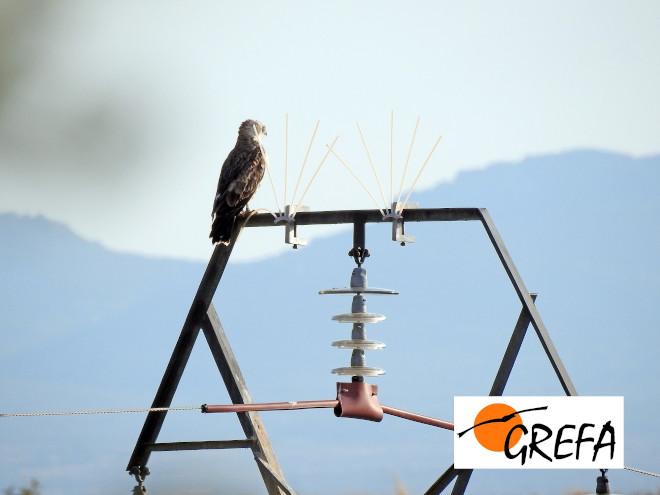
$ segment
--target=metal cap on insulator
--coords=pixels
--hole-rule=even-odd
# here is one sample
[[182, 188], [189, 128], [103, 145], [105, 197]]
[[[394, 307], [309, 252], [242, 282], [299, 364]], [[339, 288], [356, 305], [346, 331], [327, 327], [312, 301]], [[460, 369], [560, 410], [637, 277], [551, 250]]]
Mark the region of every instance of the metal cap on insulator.
[[368, 286], [366, 269], [361, 267], [353, 269], [350, 281], [350, 286], [353, 288], [365, 288]]
[[366, 313], [366, 299], [360, 294], [356, 294], [353, 298], [351, 308], [351, 313]]

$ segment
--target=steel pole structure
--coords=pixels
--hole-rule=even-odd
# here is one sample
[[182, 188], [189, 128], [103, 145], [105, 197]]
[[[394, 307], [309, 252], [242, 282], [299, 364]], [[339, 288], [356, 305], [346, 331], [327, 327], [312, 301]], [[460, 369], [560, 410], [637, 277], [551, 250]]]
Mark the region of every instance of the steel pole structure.
[[[236, 241], [245, 223], [239, 220], [235, 222], [229, 245], [217, 244], [201, 281], [151, 407], [169, 407], [175, 393], [199, 332], [202, 329], [231, 398], [234, 403], [244, 403], [252, 401], [239, 368], [212, 304], [212, 300]], [[246, 440], [206, 442], [179, 442], [161, 445], [156, 442], [166, 416], [166, 411], [148, 412], [148, 414], [127, 467], [128, 472], [143, 472], [152, 451], [175, 450], [195, 450], [217, 448], [251, 448], [269, 495], [295, 494], [286, 483], [263, 426], [256, 412], [246, 412], [238, 414], [241, 425], [246, 435]]]
[[[365, 248], [364, 227], [366, 223], [480, 221], [486, 232], [522, 304], [521, 315], [491, 389], [491, 395], [501, 395], [528, 325], [532, 324], [566, 395], [578, 395], [534, 304], [534, 296], [528, 292], [486, 208], [433, 208], [429, 209], [403, 209], [401, 219], [395, 220], [383, 216], [379, 210], [300, 211], [295, 214], [292, 227], [306, 225], [354, 224], [354, 247]], [[249, 217], [247, 223], [242, 219], [236, 222], [229, 245], [217, 245], [199, 287], [155, 398], [152, 407], [169, 407], [199, 331], [203, 329], [233, 402], [237, 404], [252, 402], [242, 381], [241, 375], [211, 302], [223, 273], [237, 237], [243, 227], [264, 227], [281, 225], [281, 217], [274, 222], [271, 214], [256, 214]], [[247, 436], [247, 440], [241, 440], [155, 444], [166, 414], [166, 411], [150, 412], [139, 437], [127, 469], [145, 467], [151, 450], [172, 450], [206, 448], [251, 448], [270, 494], [276, 489], [288, 494], [294, 492], [284, 481], [267, 438], [255, 411], [239, 411], [239, 418]], [[471, 476], [471, 470], [457, 470], [452, 466], [428, 489], [427, 494], [439, 494], [457, 476], [452, 495], [463, 494]], [[450, 423], [383, 406], [384, 412], [446, 428], [450, 427]]]
[[[490, 391], [490, 395], [502, 395], [529, 324], [531, 323], [566, 395], [579, 395], [564, 366], [534, 303], [536, 296], [529, 293], [487, 209], [483, 208], [438, 208], [436, 209], [404, 209], [402, 213], [404, 222], [448, 221], [480, 221], [486, 232], [507, 274], [522, 305], [521, 313]], [[354, 232], [358, 232], [358, 224], [387, 222], [392, 220], [385, 219], [379, 210], [357, 211], [353, 210], [321, 212], [301, 212], [295, 219], [297, 225], [354, 223]], [[473, 470], [456, 470], [453, 465], [427, 490], [426, 495], [439, 494], [457, 477], [451, 495], [462, 495], [465, 491]], [[272, 225], [272, 221], [267, 215], [263, 215], [250, 226], [265, 226]], [[357, 239], [354, 233], [354, 245]]]
[[[234, 245], [233, 241], [237, 238], [242, 228], [242, 223], [238, 222], [232, 234], [232, 242], [228, 245], [218, 244], [215, 248], [192, 303], [169, 362], [167, 366], [152, 404], [151, 408], [169, 407], [171, 403], [196, 340], [216, 289], [224, 271]], [[166, 411], [149, 412], [135, 446], [134, 450], [127, 467], [129, 471], [135, 467], [145, 467], [151, 454], [146, 445], [155, 443], [165, 419]]]

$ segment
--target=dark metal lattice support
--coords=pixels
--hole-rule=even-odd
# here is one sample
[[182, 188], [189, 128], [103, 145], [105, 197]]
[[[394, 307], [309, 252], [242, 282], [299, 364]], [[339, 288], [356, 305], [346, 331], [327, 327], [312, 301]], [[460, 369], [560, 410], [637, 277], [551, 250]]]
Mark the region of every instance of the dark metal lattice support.
[[[275, 225], [270, 214], [258, 214], [251, 217], [248, 225], [236, 221], [230, 245], [217, 245], [196, 294], [153, 403], [151, 407], [169, 407], [200, 329], [202, 329], [234, 405], [252, 402], [239, 368], [211, 302], [236, 240], [243, 227], [266, 227]], [[534, 304], [536, 296], [528, 292], [487, 210], [483, 208], [437, 208], [433, 209], [404, 209], [400, 223], [403, 230], [403, 222], [450, 221], [480, 221], [484, 228], [522, 304], [521, 312], [489, 394], [493, 396], [502, 394], [528, 327], [531, 322], [566, 395], [578, 395], [569, 377]], [[251, 448], [269, 494], [295, 494], [285, 481], [265, 431], [256, 411], [239, 412], [238, 416], [247, 438], [243, 440], [234, 440], [199, 442], [155, 443], [167, 412], [149, 412], [126, 470], [145, 469], [151, 451], [220, 448]], [[338, 211], [313, 212], [301, 211], [295, 215], [295, 225], [354, 224], [353, 250], [359, 255], [365, 254], [364, 227], [366, 223], [383, 223], [391, 220], [383, 217], [379, 210], [342, 210]], [[451, 495], [462, 495], [465, 491], [473, 470], [455, 470], [452, 464], [427, 491], [425, 495], [438, 495], [457, 477]]]
[[[228, 246], [221, 244], [216, 246], [192, 304], [169, 363], [166, 369], [152, 407], [169, 407], [199, 332], [202, 329], [233, 404], [252, 403], [251, 398], [239, 367], [211, 301], [221, 278], [235, 242], [243, 227], [243, 222], [237, 222], [232, 233], [231, 242]], [[199, 442], [156, 443], [167, 411], [149, 412], [127, 468], [128, 472], [145, 468], [151, 452], [156, 451], [243, 448], [251, 448], [269, 495], [296, 494], [286, 483], [265, 430], [257, 412], [238, 412], [238, 417], [246, 436], [244, 440], [234, 440]]]
[[[523, 307], [515, 327], [490, 391], [489, 396], [501, 396], [503, 393], [528, 328], [530, 321], [529, 315]], [[456, 470], [452, 464], [443, 474], [427, 491], [424, 495], [438, 495], [449, 485], [454, 478], [458, 478], [450, 495], [461, 495], [465, 492], [472, 470]], [[536, 300], [537, 294], [530, 294], [532, 301]]]

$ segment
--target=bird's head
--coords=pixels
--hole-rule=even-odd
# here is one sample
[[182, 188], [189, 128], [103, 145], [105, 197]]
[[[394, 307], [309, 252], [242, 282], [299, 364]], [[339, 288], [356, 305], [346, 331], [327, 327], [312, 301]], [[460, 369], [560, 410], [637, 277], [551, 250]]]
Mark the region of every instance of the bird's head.
[[267, 135], [266, 129], [263, 123], [259, 122], [260, 121], [250, 119], [243, 122], [239, 128], [239, 138], [245, 138], [259, 142], [260, 142], [263, 136]]

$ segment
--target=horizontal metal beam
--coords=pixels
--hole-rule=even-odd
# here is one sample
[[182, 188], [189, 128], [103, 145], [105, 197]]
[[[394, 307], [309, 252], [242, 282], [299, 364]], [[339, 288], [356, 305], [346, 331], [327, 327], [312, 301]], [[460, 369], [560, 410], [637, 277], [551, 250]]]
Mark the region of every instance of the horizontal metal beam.
[[[392, 219], [385, 219], [379, 210], [335, 210], [331, 211], [297, 212], [294, 219], [297, 225], [313, 225], [346, 224], [355, 223], [358, 219], [366, 223], [377, 223], [390, 222]], [[404, 209], [402, 213], [403, 220], [412, 222], [435, 221], [471, 221], [483, 219], [482, 208], [432, 208], [430, 209]], [[254, 214], [243, 227], [263, 227], [283, 225], [281, 222], [275, 223], [276, 219], [269, 213]]]
[[210, 441], [178, 442], [145, 444], [144, 448], [149, 451], [169, 451], [192, 450], [219, 449], [253, 448], [254, 440], [248, 439], [240, 439], [238, 440]]

